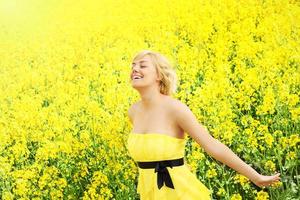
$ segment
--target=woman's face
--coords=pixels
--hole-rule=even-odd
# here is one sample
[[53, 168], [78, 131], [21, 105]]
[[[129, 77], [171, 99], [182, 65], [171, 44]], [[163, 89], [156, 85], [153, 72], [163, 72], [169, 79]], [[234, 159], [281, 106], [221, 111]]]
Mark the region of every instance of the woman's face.
[[138, 60], [134, 60], [132, 64], [131, 77], [131, 81], [132, 85], [134, 88], [143, 87], [149, 85], [157, 83], [155, 82], [159, 83], [159, 78], [156, 69], [148, 55], [147, 55], [142, 58]]

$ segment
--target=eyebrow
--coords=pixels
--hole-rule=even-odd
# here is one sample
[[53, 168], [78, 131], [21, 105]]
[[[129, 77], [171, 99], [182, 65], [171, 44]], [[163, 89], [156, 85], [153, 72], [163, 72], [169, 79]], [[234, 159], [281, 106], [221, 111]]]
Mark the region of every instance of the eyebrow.
[[[147, 62], [146, 60], [141, 60], [140, 63]], [[135, 62], [133, 62], [132, 65], [135, 65]]]

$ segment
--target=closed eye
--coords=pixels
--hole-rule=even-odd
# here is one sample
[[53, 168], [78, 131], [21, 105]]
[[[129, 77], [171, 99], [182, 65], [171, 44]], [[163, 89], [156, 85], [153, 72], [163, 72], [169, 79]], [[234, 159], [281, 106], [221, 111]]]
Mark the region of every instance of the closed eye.
[[[148, 66], [141, 66], [143, 68]], [[133, 67], [132, 68], [133, 70]]]

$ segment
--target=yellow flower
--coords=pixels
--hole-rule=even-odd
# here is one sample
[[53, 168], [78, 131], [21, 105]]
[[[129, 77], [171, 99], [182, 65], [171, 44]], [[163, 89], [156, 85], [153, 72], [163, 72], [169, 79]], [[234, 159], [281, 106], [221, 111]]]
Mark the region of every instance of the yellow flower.
[[62, 191], [57, 190], [53, 189], [55, 190], [51, 190], [50, 193], [51, 199], [64, 199], [62, 198], [63, 196], [63, 195]]
[[248, 144], [250, 144], [252, 148], [257, 148], [258, 147], [258, 143], [257, 138], [255, 135], [251, 134], [248, 138], [247, 140]]
[[218, 196], [224, 196], [226, 192], [224, 188], [219, 188], [218, 192], [217, 193]]
[[295, 120], [299, 119], [300, 115], [300, 107], [298, 107], [296, 108], [291, 109], [288, 111], [292, 114], [291, 115], [292, 120], [297, 121]]
[[264, 192], [265, 191], [260, 191], [259, 193], [258, 191], [256, 198], [255, 196], [255, 200], [268, 200], [269, 198], [269, 197], [268, 193]]
[[83, 177], [85, 177], [88, 172], [89, 172], [88, 169], [87, 165], [83, 164], [81, 166], [80, 176]]
[[265, 149], [266, 148], [262, 145], [260, 145], [258, 146], [261, 151], [264, 151]]
[[273, 114], [275, 111], [275, 95], [272, 87], [270, 86], [268, 86], [265, 90], [265, 96], [263, 97], [263, 101], [262, 105], [259, 105], [257, 111], [257, 113], [258, 115], [263, 114]]
[[[88, 190], [84, 192], [84, 196], [83, 199], [99, 199], [107, 197], [112, 197], [112, 195], [111, 191], [107, 186], [108, 182], [108, 178], [105, 174], [100, 171], [95, 171], [93, 175], [93, 179], [91, 184], [88, 186]], [[98, 190], [100, 190], [100, 195], [98, 191]]]
[[16, 185], [13, 191], [14, 191], [15, 194], [22, 196], [26, 196], [28, 191], [28, 181], [24, 179], [17, 179], [15, 183]]
[[231, 200], [242, 200], [242, 198], [240, 194], [233, 194], [230, 199]]
[[286, 157], [288, 160], [292, 160], [292, 159], [296, 158], [296, 153], [293, 151], [289, 152], [288, 152]]
[[276, 188], [282, 186], [284, 184], [280, 181], [276, 181], [278, 182], [273, 183], [271, 186]]
[[206, 176], [209, 178], [211, 178], [217, 176], [217, 174], [216, 169], [212, 168], [214, 169], [210, 169], [206, 172]]
[[254, 128], [259, 126], [260, 122], [257, 120], [253, 120], [251, 123], [251, 124]]
[[281, 132], [283, 131], [277, 130], [272, 134], [275, 136], [282, 136], [283, 133]]
[[111, 191], [108, 187], [104, 187], [100, 189], [100, 192], [101, 196], [112, 197], [113, 196]]
[[201, 150], [194, 150], [192, 153], [193, 159], [201, 160], [202, 159], [205, 157], [203, 153], [201, 152], [199, 151]]
[[295, 106], [299, 101], [299, 96], [295, 94], [290, 94], [288, 97], [288, 103], [290, 107]]
[[189, 168], [192, 172], [192, 173], [196, 173], [196, 171], [198, 164], [196, 160], [192, 161], [191, 161], [188, 166]]
[[288, 142], [290, 147], [293, 147], [297, 145], [300, 141], [300, 139], [298, 135], [297, 134], [293, 134], [289, 136]]
[[288, 138], [284, 137], [283, 137], [279, 139], [280, 144], [284, 150], [285, 149], [288, 147], [289, 142]]
[[247, 184], [248, 182], [249, 184], [249, 179], [243, 175], [239, 174], [238, 174], [234, 176], [234, 181], [235, 183], [239, 183], [243, 186]]
[[270, 148], [271, 148], [274, 140], [273, 136], [269, 133], [266, 133], [264, 136], [265, 141]]
[[273, 173], [276, 169], [275, 164], [270, 160], [269, 160], [265, 163], [264, 167], [266, 170], [273, 171]]
[[237, 152], [242, 152], [244, 149], [244, 145], [240, 144], [239, 143], [237, 150]]
[[14, 199], [14, 195], [10, 192], [4, 191], [6, 192], [3, 192], [2, 196], [3, 200], [13, 200]]
[[59, 178], [56, 182], [58, 187], [61, 188], [63, 188], [67, 186], [67, 182], [65, 178]]
[[241, 118], [241, 122], [243, 126], [247, 126], [248, 124], [248, 117], [246, 116], [242, 116]]
[[[0, 187], [2, 199], [23, 199], [46, 196], [55, 199], [78, 199], [75, 193], [63, 193], [63, 188], [68, 187], [81, 188], [81, 179], [90, 178], [89, 185], [85, 185], [84, 199], [111, 199], [108, 183], [124, 189], [138, 174], [138, 168], [125, 154], [123, 135], [129, 130], [129, 118], [123, 118], [129, 104], [139, 99], [139, 95], [131, 86], [131, 80], [127, 82], [131, 69], [131, 51], [145, 45], [151, 48], [155, 46], [175, 61], [179, 78], [180, 91], [175, 94], [177, 99], [182, 99], [191, 107], [199, 120], [205, 122], [215, 137], [228, 144], [232, 144], [238, 153], [244, 152], [248, 160], [250, 156], [259, 157], [266, 152], [258, 152], [264, 149], [269, 153], [262, 165], [269, 170], [274, 170], [277, 163], [266, 162], [275, 152], [292, 162], [298, 159], [299, 134], [292, 131], [268, 133], [268, 125], [279, 122], [280, 129], [298, 121], [300, 114], [298, 89], [293, 86], [299, 85], [299, 70], [295, 70], [299, 62], [299, 58], [294, 51], [299, 45], [297, 40], [293, 40], [293, 26], [299, 27], [300, 22], [295, 15], [299, 10], [294, 1], [267, 1], [263, 7], [259, 1], [241, 6], [237, 14], [235, 8], [240, 6], [240, 1], [232, 1], [228, 7], [228, 1], [202, 1], [201, 6], [205, 9], [193, 9], [194, 2], [177, 1], [171, 4], [165, 1], [160, 4], [160, 10], [148, 5], [138, 11], [137, 3], [126, 4], [106, 3], [106, 9], [118, 15], [108, 15], [100, 4], [94, 0], [69, 5], [67, 0], [58, 7], [51, 1], [44, 1], [40, 9], [33, 9], [29, 3], [26, 8], [35, 12], [18, 12], [14, 6], [0, 13], [0, 19], [1, 27], [6, 34], [0, 34], [1, 58], [0, 100], [1, 104], [0, 129], [0, 174], [6, 185]], [[190, 168], [194, 174], [207, 155], [195, 140], [188, 144]], [[208, 162], [207, 177], [216, 178], [219, 166], [213, 166], [214, 162]], [[221, 199], [230, 199], [231, 194], [226, 194], [224, 190], [227, 180], [221, 180], [218, 195]], [[292, 114], [277, 119], [273, 112], [282, 110], [281, 104]], [[248, 180], [237, 174], [235, 181], [248, 191]], [[178, 18], [175, 25], [168, 15], [170, 8]], [[32, 23], [22, 24], [22, 18], [35, 19], [38, 15], [40, 20], [33, 20]], [[144, 24], [135, 23], [127, 24], [127, 17], [132, 22], [146, 20]], [[48, 8], [54, 8], [52, 16], [43, 11]], [[70, 179], [63, 179], [60, 173], [68, 173]], [[98, 165], [101, 160], [108, 161], [108, 166]], [[53, 23], [39, 23], [50, 17]], [[242, 199], [238, 193], [231, 198]], [[250, 194], [245, 192], [245, 199], [250, 199]], [[256, 116], [255, 111], [259, 114], [270, 114], [266, 116]], [[43, 34], [31, 27], [39, 27]], [[244, 129], [244, 137], [237, 131]], [[275, 138], [280, 138], [279, 144], [275, 143]], [[265, 6], [268, 12], [260, 12]], [[59, 168], [47, 168], [59, 164]], [[117, 179], [125, 176], [125, 182]], [[166, 34], [157, 34], [157, 29]], [[116, 177], [116, 180], [110, 180], [109, 176]], [[272, 32], [274, 25], [279, 29]], [[82, 159], [86, 164], [79, 164]], [[64, 12], [68, 6], [72, 8]], [[236, 123], [236, 119], [240, 119], [240, 123]], [[262, 17], [257, 18], [258, 12]]]
[[253, 135], [253, 130], [249, 128], [247, 128], [244, 130], [247, 135]]

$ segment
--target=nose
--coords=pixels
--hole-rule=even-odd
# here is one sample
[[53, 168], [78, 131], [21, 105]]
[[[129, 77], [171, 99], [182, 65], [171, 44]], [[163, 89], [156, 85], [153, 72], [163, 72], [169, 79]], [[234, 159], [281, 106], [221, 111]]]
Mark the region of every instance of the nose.
[[136, 65], [132, 67], [131, 75], [130, 75], [131, 77], [131, 79], [134, 73], [138, 73], [137, 66], [138, 65]]
[[136, 65], [132, 67], [132, 72], [138, 72], [138, 66]]

